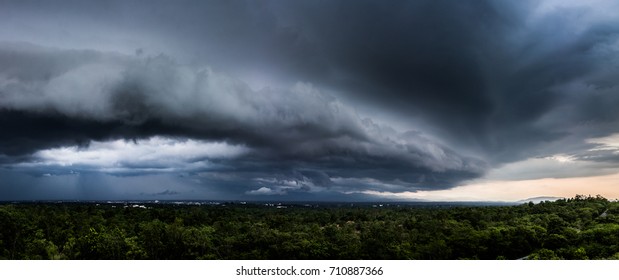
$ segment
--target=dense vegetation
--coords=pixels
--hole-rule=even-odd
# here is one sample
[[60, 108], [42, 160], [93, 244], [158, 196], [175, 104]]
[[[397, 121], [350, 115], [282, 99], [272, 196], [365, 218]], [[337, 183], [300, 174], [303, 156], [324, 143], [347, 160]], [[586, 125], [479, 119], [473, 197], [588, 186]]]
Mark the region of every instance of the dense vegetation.
[[578, 196], [573, 199], [509, 206], [431, 208], [415, 207], [306, 208], [300, 207], [284, 209], [254, 205], [201, 206], [163, 205], [151, 204], [147, 209], [106, 204], [0, 204], [0, 258], [7, 259], [520, 259], [619, 259], [619, 202], [611, 202], [601, 197]]

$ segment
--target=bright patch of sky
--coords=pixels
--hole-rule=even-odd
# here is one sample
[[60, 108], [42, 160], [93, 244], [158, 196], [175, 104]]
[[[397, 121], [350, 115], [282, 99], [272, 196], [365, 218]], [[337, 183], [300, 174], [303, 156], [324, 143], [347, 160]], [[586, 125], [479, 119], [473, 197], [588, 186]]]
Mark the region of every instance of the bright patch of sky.
[[75, 146], [55, 148], [38, 151], [32, 156], [37, 160], [30, 162], [17, 164], [18, 167], [35, 167], [56, 166], [68, 168], [78, 168], [112, 173], [116, 172], [137, 171], [145, 172], [180, 171], [191, 170], [197, 168], [207, 168], [211, 164], [209, 160], [233, 158], [247, 153], [248, 149], [242, 146], [232, 145], [222, 142], [208, 142], [199, 140], [170, 138], [157, 136], [146, 139], [131, 141], [125, 140], [101, 141], [93, 141], [86, 147], [79, 147]]

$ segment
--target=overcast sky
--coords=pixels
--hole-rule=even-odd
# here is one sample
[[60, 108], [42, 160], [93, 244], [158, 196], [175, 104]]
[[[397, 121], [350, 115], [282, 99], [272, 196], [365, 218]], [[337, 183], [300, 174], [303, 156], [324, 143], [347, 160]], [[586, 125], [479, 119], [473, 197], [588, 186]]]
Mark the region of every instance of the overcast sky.
[[590, 193], [619, 199], [619, 13], [619, 2], [609, 1], [282, 1], [0, 1], [0, 200], [66, 199], [378, 200], [391, 199], [468, 200], [515, 200], [538, 196], [571, 196]]

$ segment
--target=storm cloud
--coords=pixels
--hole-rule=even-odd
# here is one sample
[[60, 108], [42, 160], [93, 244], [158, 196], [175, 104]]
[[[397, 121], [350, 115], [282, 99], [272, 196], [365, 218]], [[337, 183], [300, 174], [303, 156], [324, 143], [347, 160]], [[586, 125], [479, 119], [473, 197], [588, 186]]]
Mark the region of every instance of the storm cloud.
[[[13, 172], [33, 176], [76, 173], [124, 178], [146, 176], [175, 176], [181, 185], [194, 185], [213, 190], [225, 197], [283, 196], [296, 198], [353, 195], [365, 192], [396, 192], [447, 189], [491, 173], [492, 169], [518, 162], [544, 164], [536, 160], [562, 155], [579, 162], [597, 164], [616, 162], [615, 136], [619, 131], [619, 95], [617, 89], [619, 38], [619, 17], [607, 12], [617, 5], [603, 0], [594, 6], [576, 2], [428, 1], [397, 1], [386, 5], [377, 1], [264, 1], [189, 1], [172, 3], [155, 1], [55, 2], [9, 1], [1, 3], [0, 52], [0, 159], [6, 177]], [[162, 186], [149, 194], [184, 194], [169, 186]], [[11, 179], [1, 184], [10, 189]], [[525, 173], [506, 177], [523, 178]]]
[[[52, 50], [31, 46], [8, 45], [1, 49], [7, 65], [2, 72], [1, 104], [3, 117], [2, 153], [9, 155], [28, 157], [35, 163], [16, 165], [20, 167], [70, 166], [114, 173], [119, 172], [139, 173], [150, 171], [204, 171], [202, 165], [190, 164], [183, 168], [183, 161], [215, 161], [238, 172], [291, 175], [303, 170], [308, 174], [315, 170], [330, 173], [314, 185], [328, 188], [329, 176], [356, 176], [357, 171], [366, 170], [369, 176], [377, 176], [384, 180], [399, 180], [413, 187], [425, 173], [437, 173], [436, 187], [448, 187], [463, 178], [476, 176], [482, 170], [483, 162], [462, 156], [414, 131], [401, 132], [359, 116], [356, 111], [307, 83], [298, 83], [289, 88], [267, 88], [255, 91], [238, 79], [215, 72], [208, 68], [195, 68], [178, 64], [167, 56], [135, 57], [93, 52]], [[226, 158], [212, 157], [209, 151], [238, 146], [247, 151]], [[309, 181], [312, 185], [316, 176], [302, 176], [294, 182]], [[199, 144], [185, 138], [202, 139], [215, 142]], [[133, 139], [134, 143], [123, 144], [116, 139]], [[151, 138], [164, 135], [170, 139]], [[168, 160], [177, 157], [179, 162]], [[189, 147], [177, 148], [188, 143]]]

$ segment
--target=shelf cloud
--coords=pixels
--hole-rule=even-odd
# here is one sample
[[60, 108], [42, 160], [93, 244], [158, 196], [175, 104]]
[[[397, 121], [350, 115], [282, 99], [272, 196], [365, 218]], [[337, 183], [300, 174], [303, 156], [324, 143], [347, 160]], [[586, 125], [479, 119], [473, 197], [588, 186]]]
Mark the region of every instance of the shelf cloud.
[[[496, 1], [397, 1], [387, 6], [375, 1], [262, 1], [151, 1], [147, 8], [139, 1], [54, 1], [4, 1], [0, 14], [0, 193], [22, 198], [19, 190], [24, 184], [59, 185], [62, 178], [99, 178], [97, 185], [121, 197], [116, 185], [139, 185], [131, 195], [147, 194], [204, 199], [211, 197], [238, 199], [274, 197], [285, 199], [371, 199], [378, 193], [445, 192], [481, 179], [515, 180], [596, 176], [616, 173], [619, 119], [617, 83], [619, 56], [619, 17], [609, 12], [619, 7], [613, 1], [596, 1], [595, 5], [576, 1], [522, 1], [511, 3]], [[147, 191], [145, 181], [166, 177], [166, 185]], [[43, 197], [75, 196], [78, 191], [59, 187], [59, 193]], [[563, 172], [561, 164], [569, 161], [576, 172]], [[101, 191], [102, 200], [110, 192]]]

